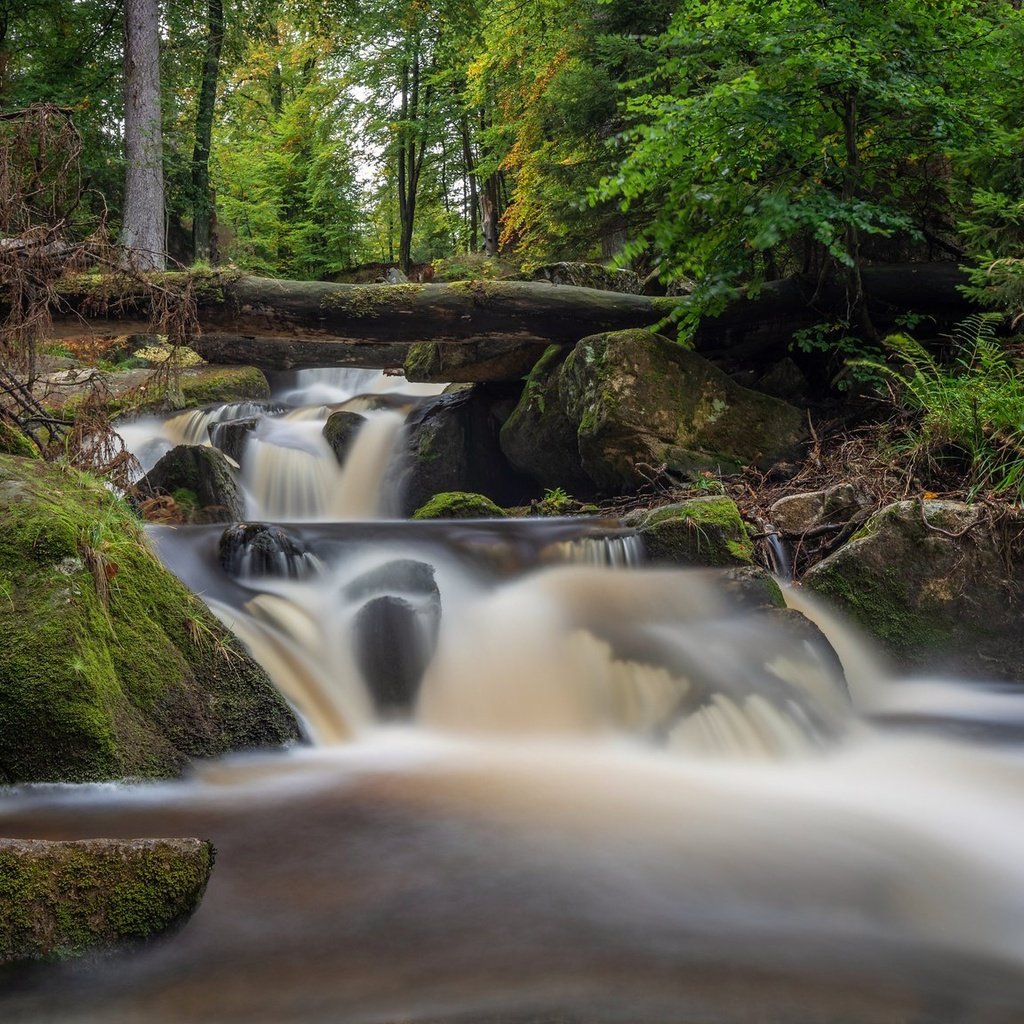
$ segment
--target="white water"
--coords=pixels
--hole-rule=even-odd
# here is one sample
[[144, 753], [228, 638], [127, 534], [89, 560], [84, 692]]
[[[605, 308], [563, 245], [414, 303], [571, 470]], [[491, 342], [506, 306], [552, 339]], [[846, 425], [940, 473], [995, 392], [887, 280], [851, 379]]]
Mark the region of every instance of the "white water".
[[[24, 791], [0, 799], [0, 830], [16, 836], [201, 835], [216, 842], [219, 860], [203, 905], [180, 935], [99, 969], [52, 970], [0, 1001], [3, 1021], [188, 1022], [626, 1022], [750, 1024], [1017, 1024], [1024, 999], [1024, 767], [1017, 744], [1024, 735], [1024, 698], [1010, 688], [894, 680], [865, 644], [796, 591], [790, 600], [826, 628], [843, 663], [850, 694], [827, 654], [779, 615], [734, 608], [709, 574], [639, 570], [636, 542], [601, 525], [539, 523], [321, 524], [295, 530], [321, 568], [307, 580], [224, 578], [215, 564], [216, 529], [156, 533], [160, 553], [234, 624], [301, 712], [318, 746], [224, 760], [177, 784]], [[403, 723], [381, 724], [355, 654], [353, 629], [366, 600], [379, 592], [405, 600], [422, 622], [440, 607], [438, 640]], [[364, 429], [346, 466], [365, 466], [341, 491], [380, 509], [388, 444]], [[283, 462], [316, 452], [321, 412], [260, 425], [279, 438]], [[328, 484], [295, 483], [298, 518], [341, 519]], [[1000, 743], [957, 739], [964, 724], [1002, 727]], [[439, 605], [420, 576], [387, 574], [400, 561], [430, 566]], [[249, 482], [251, 500], [286, 503], [293, 497]], [[331, 373], [329, 387], [356, 392], [366, 382]], [[883, 725], [910, 716], [922, 733]], [[305, 397], [326, 402], [312, 374]], [[314, 456], [323, 476], [337, 464]]]

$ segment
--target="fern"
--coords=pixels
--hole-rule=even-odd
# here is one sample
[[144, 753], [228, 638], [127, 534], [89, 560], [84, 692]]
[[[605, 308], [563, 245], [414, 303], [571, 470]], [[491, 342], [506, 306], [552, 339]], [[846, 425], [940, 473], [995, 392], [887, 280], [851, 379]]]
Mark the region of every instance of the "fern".
[[983, 491], [1012, 496], [1016, 500], [1024, 499], [1024, 382], [997, 338], [996, 329], [1002, 318], [999, 314], [977, 314], [959, 324], [952, 338], [956, 355], [951, 364], [940, 363], [919, 343], [905, 334], [886, 338], [885, 345], [902, 363], [900, 369], [878, 361], [859, 361], [882, 376], [888, 383], [893, 403], [915, 415], [915, 424], [892, 448], [892, 455], [909, 460], [917, 470], [945, 476], [952, 470], [963, 475], [966, 488], [973, 497]]

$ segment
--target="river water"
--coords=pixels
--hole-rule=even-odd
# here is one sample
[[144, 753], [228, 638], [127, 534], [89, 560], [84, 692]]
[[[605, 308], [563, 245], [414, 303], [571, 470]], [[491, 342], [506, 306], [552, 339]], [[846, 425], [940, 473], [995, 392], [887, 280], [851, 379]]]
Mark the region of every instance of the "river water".
[[[224, 526], [152, 527], [159, 556], [241, 635], [298, 711], [310, 742], [288, 751], [242, 755], [198, 766], [189, 779], [163, 784], [20, 788], [0, 798], [0, 833], [25, 838], [201, 836], [217, 845], [218, 861], [200, 909], [177, 935], [106, 961], [67, 964], [0, 979], [3, 1022], [382, 1022], [834, 1024], [1012, 1023], [1024, 1019], [1024, 698], [1016, 688], [894, 678], [866, 643], [795, 591], [790, 598], [824, 629], [841, 661], [788, 613], [750, 607], [715, 573], [645, 569], [640, 542], [613, 522], [562, 520], [410, 523], [396, 519], [403, 417], [425, 391], [368, 370], [297, 374], [265, 405], [214, 409], [126, 427], [125, 437], [147, 465], [172, 443], [208, 441], [211, 426], [254, 415], [258, 421], [240, 460], [249, 518], [280, 528], [224, 536]], [[326, 415], [342, 407], [367, 416], [342, 469], [320, 435]]]

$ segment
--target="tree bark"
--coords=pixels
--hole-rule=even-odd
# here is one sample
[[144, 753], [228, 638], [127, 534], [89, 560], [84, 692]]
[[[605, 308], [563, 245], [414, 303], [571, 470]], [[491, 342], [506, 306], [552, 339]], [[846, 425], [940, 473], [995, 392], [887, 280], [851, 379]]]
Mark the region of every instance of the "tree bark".
[[224, 32], [223, 0], [207, 0], [207, 36], [196, 120], [196, 134], [192, 164], [193, 220], [192, 238], [194, 259], [198, 261], [211, 259], [213, 204], [210, 188], [209, 171], [214, 114]]
[[125, 51], [124, 68], [126, 181], [121, 242], [125, 248], [128, 262], [138, 270], [159, 270], [165, 266], [165, 223], [163, 181], [159, 57], [159, 0], [125, 0]]

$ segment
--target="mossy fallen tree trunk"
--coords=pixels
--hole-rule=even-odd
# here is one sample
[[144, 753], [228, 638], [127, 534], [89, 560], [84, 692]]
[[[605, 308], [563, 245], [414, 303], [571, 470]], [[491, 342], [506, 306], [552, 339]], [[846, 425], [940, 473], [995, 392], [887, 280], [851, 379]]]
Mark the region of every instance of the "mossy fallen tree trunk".
[[[290, 281], [227, 274], [191, 275], [152, 275], [148, 283], [169, 292], [190, 283], [201, 334], [193, 346], [208, 362], [252, 364], [263, 369], [286, 369], [326, 365], [386, 368], [401, 365], [410, 346], [422, 341], [441, 341], [469, 345], [485, 344], [503, 352], [525, 349], [535, 354], [551, 343], [573, 344], [582, 337], [596, 332], [651, 325], [663, 317], [667, 300], [536, 282], [466, 282], [447, 285], [358, 285]], [[132, 284], [112, 293], [109, 281], [86, 275], [61, 283], [62, 308], [54, 315], [54, 334], [125, 333], [149, 330], [154, 290]]]

